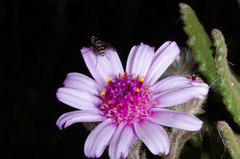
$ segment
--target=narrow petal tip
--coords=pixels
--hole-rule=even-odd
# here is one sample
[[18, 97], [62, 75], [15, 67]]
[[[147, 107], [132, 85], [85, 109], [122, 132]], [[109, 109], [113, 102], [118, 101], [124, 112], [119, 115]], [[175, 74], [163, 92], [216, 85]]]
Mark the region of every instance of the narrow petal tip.
[[176, 128], [189, 131], [197, 131], [201, 129], [202, 127], [203, 122], [199, 119], [193, 115], [185, 112], [176, 111], [159, 108], [154, 108], [153, 111], [153, 115], [148, 118], [153, 121], [155, 121], [154, 122], [164, 126]]
[[84, 47], [84, 45], [80, 50], [81, 53], [85, 53], [87, 51], [92, 50], [88, 47]]

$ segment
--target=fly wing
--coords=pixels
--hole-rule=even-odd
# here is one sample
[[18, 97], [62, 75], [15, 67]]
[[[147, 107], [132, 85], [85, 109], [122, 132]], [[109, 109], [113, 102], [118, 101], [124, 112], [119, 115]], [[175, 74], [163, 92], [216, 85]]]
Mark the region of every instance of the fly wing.
[[104, 45], [105, 51], [107, 49], [117, 52], [117, 49], [110, 45], [110, 44], [103, 42], [103, 47]]
[[97, 50], [99, 49], [93, 46], [90, 47], [90, 48], [94, 55], [96, 56], [100, 55], [99, 51]]

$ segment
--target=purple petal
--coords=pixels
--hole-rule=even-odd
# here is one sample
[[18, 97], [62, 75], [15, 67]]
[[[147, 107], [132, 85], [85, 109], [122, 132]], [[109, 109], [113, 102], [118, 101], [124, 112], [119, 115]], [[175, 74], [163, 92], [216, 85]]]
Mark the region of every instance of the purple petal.
[[196, 131], [201, 129], [203, 122], [197, 118], [193, 115], [189, 113], [177, 111], [170, 110], [166, 109], [158, 108], [153, 108], [152, 115], [148, 117], [148, 118], [156, 123], [166, 126], [181, 129], [191, 131]]
[[137, 138], [136, 134], [135, 134], [132, 126], [126, 125], [123, 123], [121, 123], [118, 127], [113, 136], [110, 143], [109, 150], [109, 155], [111, 159], [119, 159], [121, 156], [121, 154], [123, 158], [126, 158], [130, 148], [135, 142]]
[[151, 87], [153, 91], [157, 93], [162, 92], [169, 90], [175, 90], [180, 89], [180, 88], [189, 86], [191, 82], [191, 80], [190, 80], [185, 77], [178, 75], [172, 75], [174, 76], [170, 76], [163, 79], [159, 81]]
[[[93, 77], [100, 85], [105, 85], [103, 84], [107, 83], [107, 78], [112, 77], [114, 80], [114, 77], [118, 76], [119, 73], [123, 74], [123, 69], [121, 64], [120, 64], [121, 62], [117, 54], [117, 52], [108, 50], [106, 50], [107, 57], [105, 56], [103, 57], [97, 54], [96, 56], [89, 48], [87, 48], [83, 47], [81, 50], [83, 57], [88, 68], [90, 72]], [[111, 56], [111, 60], [110, 58]]]
[[191, 82], [191, 85], [186, 85], [186, 87], [179, 87], [179, 88], [175, 90], [174, 88], [169, 90], [165, 89], [165, 91], [159, 93], [153, 96], [153, 97], [158, 104], [157, 108], [158, 107], [165, 107], [178, 105], [189, 101], [193, 99], [194, 98], [199, 98], [204, 99], [204, 94], [205, 96], [208, 92], [208, 88], [209, 89], [208, 85], [204, 83], [199, 83]]
[[169, 140], [167, 132], [159, 125], [147, 119], [142, 121], [134, 123], [134, 125], [135, 131], [137, 135], [145, 144], [148, 148], [153, 154], [157, 155], [160, 153], [162, 153], [166, 155], [169, 153]]
[[124, 70], [120, 59], [117, 52], [115, 50], [111, 49], [105, 49], [105, 53], [110, 60], [109, 59], [110, 66], [114, 73], [115, 77], [119, 75], [119, 73], [123, 75], [124, 74]]
[[65, 122], [65, 128], [75, 123], [80, 122], [97, 122], [102, 121], [106, 119], [105, 116], [101, 115], [102, 112], [98, 110], [79, 110], [81, 111], [76, 111], [68, 112], [60, 116], [57, 121], [56, 124], [59, 128], [60, 129], [62, 129], [62, 126]]
[[86, 156], [90, 158], [97, 158], [101, 156], [103, 152], [107, 145], [109, 145], [111, 139], [117, 127], [117, 125], [112, 122], [111, 119], [107, 119], [101, 123], [94, 129], [92, 131], [87, 138], [84, 147], [84, 151]]
[[180, 51], [176, 43], [177, 42], [168, 42], [170, 41], [166, 42], [158, 49], [154, 55], [153, 60], [153, 61], [147, 74], [145, 80], [146, 83], [151, 84], [155, 83], [157, 80], [169, 66], [174, 60], [180, 52]]
[[100, 92], [104, 91], [104, 87], [99, 85], [96, 81], [82, 74], [78, 73], [69, 73], [63, 84], [64, 84], [65, 87], [70, 88], [76, 89], [83, 90], [87, 92], [91, 93], [95, 95], [99, 95]]
[[102, 100], [92, 94], [88, 93], [89, 92], [74, 89], [62, 87], [63, 88], [59, 88], [56, 94], [58, 100], [68, 105], [78, 109], [89, 110], [97, 110], [100, 105], [102, 101]]
[[133, 74], [137, 75], [139, 74], [142, 78], [142, 76], [146, 76], [147, 72], [148, 71], [153, 58], [154, 52], [154, 47], [151, 47], [142, 43], [141, 44], [137, 46], [133, 46], [129, 54], [126, 67], [126, 72], [127, 70], [128, 74]]

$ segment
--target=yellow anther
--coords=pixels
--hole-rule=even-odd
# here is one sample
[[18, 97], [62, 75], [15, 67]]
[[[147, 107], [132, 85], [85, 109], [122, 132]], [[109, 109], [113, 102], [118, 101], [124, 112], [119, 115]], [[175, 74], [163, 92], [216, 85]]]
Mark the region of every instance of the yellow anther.
[[131, 101], [133, 101], [133, 97], [131, 97]]
[[90, 120], [92, 121], [92, 117]]
[[140, 113], [140, 110], [137, 111]]
[[106, 84], [104, 84], [105, 89], [108, 90], [108, 85]]
[[101, 95], [100, 95], [104, 100], [105, 98], [105, 92], [101, 92]]
[[152, 96], [148, 94], [147, 96], [147, 100], [148, 99]]
[[118, 104], [117, 103], [117, 107], [121, 107], [122, 105], [122, 103]]
[[142, 82], [144, 81], [144, 78], [142, 76], [139, 81]]
[[120, 120], [122, 120], [124, 119], [118, 116], [119, 121]]
[[114, 103], [110, 100], [109, 99], [108, 103], [113, 105]]
[[128, 149], [128, 147], [125, 148]]
[[122, 80], [122, 76], [119, 72], [119, 80], [121, 81]]
[[136, 92], [140, 92], [139, 88], [136, 88], [135, 90]]
[[112, 115], [108, 113], [104, 116], [108, 117], [112, 117]]
[[103, 105], [108, 108], [108, 106], [105, 102]]
[[138, 104], [139, 107], [141, 105], [141, 101], [139, 99]]
[[111, 80], [112, 82], [112, 77], [110, 77], [106, 79], [110, 82]]
[[93, 38], [95, 38], [95, 36], [90, 37]]

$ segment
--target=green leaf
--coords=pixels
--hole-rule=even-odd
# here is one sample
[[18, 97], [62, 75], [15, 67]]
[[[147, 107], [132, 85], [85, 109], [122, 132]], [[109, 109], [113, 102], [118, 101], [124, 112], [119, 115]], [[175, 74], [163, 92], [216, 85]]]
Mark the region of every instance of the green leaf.
[[213, 52], [210, 48], [212, 45], [212, 43], [210, 39], [206, 33], [203, 27], [199, 21], [195, 13], [192, 9], [191, 7], [186, 4], [182, 3], [179, 4], [180, 9], [181, 17], [182, 20], [185, 25], [183, 29], [189, 37], [189, 38], [187, 42], [188, 46], [192, 48], [192, 49], [195, 54], [195, 59], [199, 64], [199, 71], [207, 78], [207, 82], [212, 85], [211, 89], [216, 90], [218, 87], [216, 80], [217, 80], [216, 69], [214, 59], [212, 56]]

